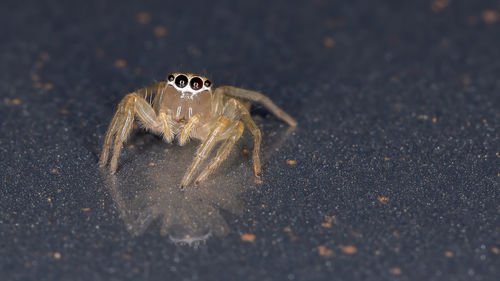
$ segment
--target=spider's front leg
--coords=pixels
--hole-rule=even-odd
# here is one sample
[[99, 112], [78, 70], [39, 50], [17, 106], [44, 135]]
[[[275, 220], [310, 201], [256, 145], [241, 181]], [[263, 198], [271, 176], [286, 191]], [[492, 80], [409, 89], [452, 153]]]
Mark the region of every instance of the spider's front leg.
[[202, 162], [207, 156], [217, 141], [219, 136], [223, 133], [226, 128], [232, 121], [225, 116], [221, 114], [216, 121], [211, 132], [208, 136], [202, 143], [199, 147], [196, 153], [195, 158], [192, 163], [188, 170], [185, 174], [183, 178], [181, 183], [181, 187], [187, 186], [191, 181], [194, 174]]
[[227, 157], [237, 141], [239, 140], [246, 126], [254, 136], [254, 151], [253, 156], [255, 176], [259, 177], [261, 173], [260, 157], [259, 159], [261, 137], [260, 130], [250, 117], [250, 115], [244, 106], [240, 102], [235, 99], [231, 98], [225, 104], [220, 115], [215, 123], [211, 132], [207, 138], [202, 143], [198, 149], [195, 158], [190, 167], [184, 176], [181, 185], [183, 187], [188, 185], [191, 181], [194, 174], [204, 160], [208, 155], [217, 141], [221, 140], [225, 140], [218, 150], [216, 156], [212, 160], [204, 171], [196, 178], [196, 184], [206, 179]]
[[195, 182], [197, 184], [205, 180], [227, 157], [231, 151], [235, 144], [241, 137], [244, 131], [244, 126], [242, 122], [238, 121], [230, 128], [219, 137], [222, 139], [227, 138], [218, 150], [216, 155], [205, 169], [197, 178]]
[[129, 94], [122, 99], [108, 129], [106, 134], [102, 152], [100, 157], [99, 164], [103, 168], [107, 163], [111, 146], [113, 145], [113, 154], [110, 163], [110, 169], [111, 173], [115, 172], [117, 168], [118, 160], [123, 143], [127, 140], [136, 116], [146, 128], [153, 130], [158, 130], [159, 127], [163, 133], [164, 137], [167, 141], [171, 141], [173, 138], [173, 134], [171, 130], [169, 117], [163, 112], [162, 112], [157, 116], [151, 105], [145, 99], [135, 92], [130, 94]]

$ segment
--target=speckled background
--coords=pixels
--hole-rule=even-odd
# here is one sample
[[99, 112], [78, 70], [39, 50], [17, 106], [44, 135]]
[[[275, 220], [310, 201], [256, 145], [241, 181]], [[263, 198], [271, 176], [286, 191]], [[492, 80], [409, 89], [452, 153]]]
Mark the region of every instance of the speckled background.
[[[7, 1], [0, 3], [0, 280], [497, 280], [500, 273], [500, 1], [323, 1]], [[292, 131], [261, 107], [255, 106], [256, 119], [263, 130], [265, 159], [263, 183], [257, 185], [251, 176], [250, 158], [243, 151], [252, 147], [249, 134], [233, 153], [232, 159], [193, 195], [170, 188], [179, 173], [161, 167], [177, 167], [182, 172], [197, 144], [180, 148], [138, 131], [125, 149], [114, 185], [96, 166], [105, 131], [119, 100], [128, 92], [161, 79], [174, 70], [206, 74], [217, 85], [234, 85], [264, 92], [299, 121], [299, 127]], [[194, 218], [201, 231], [215, 234], [197, 247], [173, 243], [172, 234], [187, 233]], [[150, 197], [175, 199], [136, 201], [143, 194], [152, 194], [158, 188], [172, 192]], [[139, 231], [129, 222], [131, 218], [143, 223]], [[179, 221], [167, 224], [166, 217]]]

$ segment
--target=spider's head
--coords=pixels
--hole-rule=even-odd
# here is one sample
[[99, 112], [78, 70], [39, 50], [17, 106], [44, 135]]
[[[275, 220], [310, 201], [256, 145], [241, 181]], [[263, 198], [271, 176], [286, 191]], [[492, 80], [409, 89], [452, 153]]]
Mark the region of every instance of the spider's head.
[[188, 73], [172, 73], [167, 76], [167, 83], [173, 87], [179, 92], [184, 94], [189, 92], [191, 97], [196, 95], [201, 92], [206, 91], [211, 92], [212, 88], [212, 82], [205, 77], [199, 75]]

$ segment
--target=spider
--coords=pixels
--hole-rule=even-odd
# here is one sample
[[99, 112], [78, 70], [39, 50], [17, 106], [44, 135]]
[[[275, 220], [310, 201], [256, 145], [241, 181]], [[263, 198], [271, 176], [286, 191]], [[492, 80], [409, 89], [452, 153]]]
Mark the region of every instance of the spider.
[[135, 119], [144, 127], [151, 132], [158, 135], [162, 135], [164, 140], [170, 144], [175, 138], [181, 146], [185, 144], [192, 138], [201, 140], [193, 161], [183, 177], [180, 187], [185, 187], [191, 183], [196, 172], [207, 157], [217, 142], [223, 141], [215, 156], [195, 180], [196, 185], [204, 180], [226, 159], [234, 145], [241, 137], [246, 127], [254, 137], [254, 145], [252, 155], [254, 174], [258, 179], [262, 175], [260, 157], [261, 134], [260, 130], [251, 117], [249, 111], [251, 101], [260, 102], [279, 118], [292, 126], [296, 126], [297, 122], [290, 116], [276, 105], [267, 97], [259, 92], [224, 85], [213, 90], [211, 81], [205, 77], [189, 73], [173, 73], [168, 75], [166, 81], [160, 81], [151, 86], [145, 87], [128, 94], [122, 99], [106, 133], [103, 147], [99, 162], [100, 168], [107, 165], [111, 145], [113, 149], [109, 167], [112, 174], [117, 170], [118, 160], [123, 143], [127, 140]]

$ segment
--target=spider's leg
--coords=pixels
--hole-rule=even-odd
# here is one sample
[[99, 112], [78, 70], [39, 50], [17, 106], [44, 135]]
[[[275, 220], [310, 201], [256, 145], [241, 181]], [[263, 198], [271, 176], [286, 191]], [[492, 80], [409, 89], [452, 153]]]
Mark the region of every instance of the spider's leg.
[[225, 95], [238, 98], [254, 101], [262, 104], [275, 115], [287, 123], [291, 126], [296, 126], [297, 122], [289, 115], [283, 110], [273, 103], [272, 100], [263, 94], [258, 92], [240, 88], [229, 86], [221, 86], [215, 90], [215, 93], [219, 92], [223, 92]]
[[153, 108], [150, 103], [143, 98], [136, 96], [135, 99], [135, 114], [147, 130], [148, 129], [152, 130], [156, 132], [162, 132], [164, 140], [170, 143], [173, 139], [174, 135], [172, 131], [171, 126], [172, 121], [171, 116], [166, 114], [164, 111], [160, 111], [158, 115], [155, 112]]
[[[110, 169], [112, 174], [116, 171], [118, 160], [123, 143], [126, 141], [130, 132], [134, 121], [134, 117], [137, 116], [139, 120], [146, 128], [156, 130], [163, 125], [162, 121], [163, 121], [162, 115], [158, 118], [150, 103], [148, 103], [145, 99], [134, 92], [124, 97], [120, 103], [117, 111], [111, 123], [106, 135], [104, 144], [99, 163], [102, 166], [106, 165], [110, 148], [114, 141], [113, 154], [110, 163]], [[168, 126], [167, 130], [164, 125], [163, 130], [164, 135], [169, 134], [171, 139], [174, 136]]]
[[121, 119], [118, 124], [119, 128], [117, 131], [114, 142], [113, 153], [112, 157], [110, 161], [110, 170], [112, 174], [116, 171], [117, 167], [118, 160], [122, 146], [123, 142], [127, 139], [133, 124], [134, 118], [133, 109], [134, 105], [133, 103], [133, 99], [128, 98], [120, 107]]
[[215, 90], [214, 93], [211, 105], [211, 116], [218, 116], [222, 114], [222, 110], [224, 109], [224, 91], [220, 90]]
[[240, 121], [236, 121], [236, 126], [228, 130], [228, 137], [218, 150], [216, 155], [202, 173], [196, 178], [196, 183], [203, 181], [226, 159], [236, 142], [239, 140], [243, 133], [244, 129], [244, 125]]
[[192, 163], [188, 170], [185, 174], [183, 178], [181, 183], [181, 187], [185, 187], [190, 183], [195, 172], [197, 170], [201, 163], [207, 156], [217, 141], [218, 137], [231, 122], [226, 116], [222, 115], [217, 119], [211, 132], [208, 136], [202, 143], [197, 150], [195, 158]]
[[[229, 99], [228, 103], [234, 104], [234, 108], [237, 112], [237, 116], [241, 119], [244, 124], [254, 137], [254, 146], [252, 156], [254, 167], [254, 173], [256, 177], [260, 177], [262, 172], [261, 167], [260, 156], [261, 136], [261, 132], [260, 130], [251, 117], [249, 111], [245, 107], [245, 106], [235, 99]], [[228, 108], [233, 108], [232, 106]]]
[[106, 164], [108, 160], [109, 154], [109, 150], [112, 144], [112, 140], [118, 129], [118, 123], [121, 122], [122, 116], [121, 112], [117, 111], [114, 116], [106, 133], [105, 139], [102, 151], [100, 156], [99, 165], [100, 167], [104, 167]]
[[198, 114], [194, 114], [196, 115], [192, 116], [183, 128], [179, 138], [179, 145], [182, 146], [188, 141], [190, 135], [192, 130], [195, 126], [200, 120], [200, 115]]
[[[171, 116], [166, 114], [163, 110], [160, 109], [160, 105], [164, 97], [164, 90], [166, 83], [165, 81], [160, 81], [151, 86], [139, 89], [135, 92], [140, 98], [136, 98], [136, 110], [139, 118], [147, 129], [151, 129], [157, 132], [161, 132], [165, 141], [170, 143], [173, 139], [174, 135], [171, 128], [172, 124]], [[158, 111], [158, 115], [154, 113]]]

